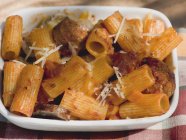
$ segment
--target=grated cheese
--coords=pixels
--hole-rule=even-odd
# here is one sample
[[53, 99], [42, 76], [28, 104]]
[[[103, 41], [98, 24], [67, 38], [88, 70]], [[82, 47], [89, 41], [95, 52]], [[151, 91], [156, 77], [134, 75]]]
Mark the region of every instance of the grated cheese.
[[124, 52], [122, 49], [120, 52], [119, 50], [119, 53], [126, 54], [128, 52]]
[[41, 67], [43, 68], [46, 62], [46, 59], [44, 59], [41, 63]]
[[75, 44], [70, 42], [68, 42], [70, 51], [72, 52], [72, 55], [77, 55], [76, 49], [79, 47]]
[[110, 38], [112, 38], [116, 36], [116, 34], [113, 34], [109, 35]]
[[124, 25], [125, 20], [124, 16], [123, 18], [119, 28], [115, 38], [114, 43], [116, 43], [118, 39], [122, 29]]
[[144, 43], [148, 46], [150, 46], [150, 43], [147, 41]]
[[45, 55], [46, 52], [39, 51], [35, 53], [35, 56], [41, 56]]
[[119, 71], [119, 68], [117, 67], [113, 67], [115, 73], [118, 80], [121, 85], [123, 85], [123, 83], [121, 79], [122, 75]]
[[126, 119], [131, 119], [131, 118], [127, 116]]
[[48, 56], [57, 51], [63, 46], [61, 45], [59, 45], [59, 46], [46, 52], [44, 56], [43, 56], [33, 63], [34, 64], [38, 64], [39, 63], [48, 57]]
[[49, 49], [50, 48], [45, 48], [33, 47], [28, 47], [32, 50], [41, 51], [48, 51]]
[[64, 57], [63, 59], [62, 57], [61, 64], [65, 64], [72, 58], [70, 57]]
[[[29, 50], [25, 58], [25, 62], [31, 55], [32, 54], [32, 50], [30, 49]], [[35, 46], [36, 42], [34, 42], [31, 47]], [[30, 48], [30, 47], [29, 47]], [[26, 48], [25, 48], [26, 49]]]
[[149, 33], [143, 33], [143, 36], [156, 37], [161, 36], [161, 34], [157, 34]]
[[102, 87], [102, 85], [99, 86], [95, 88], [94, 89], [95, 94], [98, 90], [99, 91]]
[[13, 62], [18, 63], [23, 65], [27, 65], [26, 64], [20, 61], [16, 60], [10, 60]]
[[116, 84], [116, 87], [113, 88], [118, 97], [120, 97], [124, 99], [125, 99], [124, 93], [122, 92], [121, 85], [120, 84]]
[[87, 63], [87, 68], [89, 72], [92, 72], [93, 68], [91, 64]]
[[105, 86], [99, 95], [96, 99], [96, 100], [100, 100], [99, 104], [100, 103], [102, 106], [105, 100], [109, 94], [112, 88], [112, 84], [110, 84], [107, 82], [103, 85]]
[[117, 67], [113, 67], [115, 73], [119, 83], [120, 84], [116, 84], [116, 87], [113, 88], [117, 95], [122, 98], [124, 99], [125, 97], [123, 92], [122, 91], [123, 82], [121, 78], [122, 78], [122, 74], [119, 72], [119, 68]]
[[25, 61], [27, 61], [27, 60], [31, 54], [32, 52], [32, 50], [30, 49], [25, 58]]

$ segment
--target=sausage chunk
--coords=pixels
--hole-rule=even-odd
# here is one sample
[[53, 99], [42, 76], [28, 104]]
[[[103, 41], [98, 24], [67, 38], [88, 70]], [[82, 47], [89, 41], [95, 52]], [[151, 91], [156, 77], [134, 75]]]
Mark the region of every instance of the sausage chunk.
[[67, 17], [65, 18], [58, 24], [53, 28], [52, 35], [54, 40], [57, 45], [64, 44], [62, 45], [66, 45], [70, 42], [77, 43], [77, 44], [81, 43], [85, 39], [88, 34], [88, 33], [87, 29], [84, 28], [78, 24], [79, 23], [75, 21], [70, 19], [70, 18]]
[[124, 76], [129, 73], [136, 69], [139, 65], [139, 60], [136, 54], [131, 52], [127, 52], [129, 53], [114, 53], [111, 57], [112, 63], [114, 67], [118, 67], [119, 68], [119, 72], [123, 75], [121, 76]]
[[69, 111], [62, 107], [57, 105], [51, 104], [36, 104], [33, 115], [33, 117], [49, 118], [55, 118], [65, 120], [72, 120], [77, 119], [76, 117], [72, 116], [71, 117], [71, 113]]
[[155, 93], [162, 92], [168, 95], [168, 97], [171, 97], [175, 89], [175, 78], [174, 74], [169, 68], [167, 64], [157, 59], [148, 57], [149, 58], [144, 58], [141, 63], [141, 65], [147, 64], [151, 69], [154, 77], [155, 77], [155, 84], [149, 88], [144, 91], [144, 93]]

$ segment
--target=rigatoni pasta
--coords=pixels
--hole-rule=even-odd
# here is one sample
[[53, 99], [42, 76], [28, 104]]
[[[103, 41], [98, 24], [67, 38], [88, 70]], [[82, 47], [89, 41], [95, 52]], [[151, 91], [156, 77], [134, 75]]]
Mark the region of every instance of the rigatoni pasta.
[[102, 55], [113, 54], [112, 40], [111, 39], [109, 36], [109, 34], [106, 29], [102, 28], [95, 28], [90, 34], [90, 35], [87, 41], [86, 42], [86, 48], [89, 53], [94, 56], [97, 57]]
[[[129, 19], [129, 20], [124, 18], [119, 11], [115, 12], [115, 13], [104, 20], [103, 23], [110, 34], [116, 34], [116, 38], [117, 36], [119, 37], [115, 39], [119, 44], [123, 50], [129, 52], [131, 51], [138, 52], [142, 53], [145, 46], [145, 43], [143, 39], [142, 38], [142, 24], [140, 20], [138, 19]], [[122, 28], [121, 29], [121, 30], [118, 29]], [[124, 20], [123, 22], [121, 21]]]
[[167, 111], [168, 111], [169, 107], [169, 100], [167, 95], [163, 93], [145, 94], [143, 94], [139, 92], [135, 91], [134, 93], [129, 96], [130, 98], [128, 99], [132, 102], [127, 102], [122, 104], [119, 110], [119, 115], [120, 113], [121, 118], [128, 118], [126, 117], [133, 118], [137, 118], [146, 117], [155, 116], [163, 114]]
[[114, 71], [112, 67], [110, 66], [108, 57], [103, 57], [105, 56], [101, 57], [100, 57], [95, 60], [91, 62], [92, 68], [92, 70], [93, 80], [96, 85], [99, 85], [107, 81], [107, 79], [113, 75], [114, 73]]
[[119, 106], [111, 105], [109, 105], [106, 117], [108, 120], [114, 120], [119, 119]]
[[119, 28], [122, 21], [123, 17], [119, 11], [117, 11], [115, 12], [104, 20], [103, 23], [111, 35], [112, 34], [116, 34]]
[[154, 38], [151, 42], [150, 48], [151, 52], [151, 56], [160, 60], [162, 60], [166, 58], [170, 53], [182, 40], [182, 39], [171, 26], [170, 28], [169, 28], [163, 32], [163, 33], [160, 37]]
[[[113, 75], [114, 73], [113, 69], [110, 65], [109, 62], [109, 58], [104, 56], [101, 56], [97, 58], [93, 61], [89, 63], [91, 64], [87, 64], [87, 68], [89, 69], [88, 73], [77, 83], [75, 83], [75, 84], [72, 88], [85, 93], [87, 95], [92, 96], [94, 93], [96, 88], [97, 88], [102, 84], [107, 81], [107, 79]], [[104, 67], [104, 69], [101, 68]]]
[[168, 96], [164, 93], [158, 93], [144, 94], [138, 91], [134, 91], [133, 93], [128, 96], [128, 100], [143, 107], [144, 108], [148, 108], [149, 104], [154, 104], [156, 106], [157, 112], [166, 112], [169, 108], [169, 103]]
[[[151, 86], [155, 83], [155, 80], [152, 74], [152, 72], [150, 68], [146, 65], [143, 65], [143, 66], [135, 70], [127, 75], [123, 77], [121, 77], [122, 85], [121, 90], [121, 94], [124, 94], [125, 99], [118, 96], [116, 96], [116, 94], [114, 90], [111, 91], [112, 94], [111, 95], [109, 98], [109, 100], [112, 104], [116, 105], [120, 105], [122, 102], [126, 101], [127, 97], [134, 91], [142, 91]], [[117, 83], [118, 84], [119, 80], [118, 82], [114, 82], [113, 84], [115, 87]]]
[[143, 22], [144, 26], [143, 24], [143, 37], [146, 42], [149, 42], [151, 39], [160, 35], [165, 31], [165, 26], [164, 22], [159, 19], [155, 19], [154, 16], [153, 18], [151, 14], [148, 14], [145, 18]]
[[36, 104], [37, 97], [42, 79], [43, 77], [43, 72], [44, 72], [42, 68], [38, 66], [34, 65], [28, 65], [24, 67], [20, 75], [20, 77], [18, 81], [15, 93], [10, 110], [12, 112], [26, 116], [30, 117], [32, 114], [34, 110], [35, 102]]
[[[34, 46], [38, 48], [44, 49], [48, 48], [46, 49], [51, 49], [55, 47], [54, 41], [52, 39], [50, 28], [49, 30], [47, 27], [42, 27], [44, 28], [36, 28], [32, 30], [32, 31], [27, 38], [27, 41]], [[60, 56], [58, 51], [56, 52], [55, 52], [50, 55], [46, 58], [47, 60], [55, 62], [59, 62], [60, 60]], [[41, 56], [40, 51], [36, 50], [34, 51], [36, 59], [39, 59], [42, 55]]]
[[22, 36], [23, 24], [22, 17], [21, 17], [17, 15], [13, 15], [15, 16], [11, 16], [6, 19], [3, 35], [2, 46], [2, 55], [3, 59], [7, 60], [11, 60], [16, 59], [19, 55], [22, 44]]
[[16, 88], [16, 86], [18, 82], [17, 82], [19, 78], [20, 74], [22, 70], [25, 65], [24, 63], [19, 63], [13, 62], [9, 61], [11, 62], [5, 62], [4, 67], [4, 71], [3, 88], [3, 93], [2, 98], [3, 96], [3, 102], [6, 107], [10, 107], [13, 99]]
[[87, 65], [85, 61], [79, 57], [77, 56], [75, 56], [71, 58], [71, 59], [62, 70], [60, 73], [62, 74], [53, 78], [48, 79], [44, 81], [43, 80], [42, 86], [47, 95], [52, 98], [55, 98], [69, 88], [84, 76], [88, 72], [87, 67]]
[[94, 98], [84, 95], [85, 94], [80, 92], [78, 93], [74, 92], [76, 91], [66, 91], [62, 100], [60, 104], [60, 106], [61, 106], [70, 111], [75, 116], [76, 116], [81, 119], [90, 120], [103, 120], [105, 119], [108, 107], [108, 105], [100, 105], [99, 102], [94, 99]]

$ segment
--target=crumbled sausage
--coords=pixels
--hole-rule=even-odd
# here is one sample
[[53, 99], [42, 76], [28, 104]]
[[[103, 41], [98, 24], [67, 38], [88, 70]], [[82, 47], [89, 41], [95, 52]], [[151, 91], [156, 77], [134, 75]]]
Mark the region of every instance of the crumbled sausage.
[[122, 75], [123, 76], [131, 72], [137, 68], [139, 64], [139, 60], [136, 54], [131, 52], [127, 52], [129, 53], [114, 53], [111, 57], [113, 65], [114, 66], [119, 68], [119, 71]]
[[148, 57], [149, 58], [144, 58], [141, 63], [141, 65], [147, 64], [151, 69], [154, 77], [155, 77], [155, 84], [149, 88], [144, 91], [144, 93], [155, 93], [162, 92], [168, 95], [168, 97], [171, 97], [175, 89], [175, 78], [174, 74], [169, 68], [167, 64], [157, 59]]

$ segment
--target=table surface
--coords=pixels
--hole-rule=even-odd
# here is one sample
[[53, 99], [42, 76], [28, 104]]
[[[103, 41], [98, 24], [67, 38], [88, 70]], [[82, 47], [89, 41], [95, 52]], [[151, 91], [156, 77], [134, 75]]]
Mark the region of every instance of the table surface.
[[[178, 54], [181, 59], [185, 59], [186, 62], [186, 29], [181, 29], [180, 31], [180, 28], [186, 28], [186, 0], [132, 0], [80, 0], [0, 0], [0, 23], [9, 13], [22, 8], [31, 7], [49, 6], [53, 6], [86, 5], [100, 5], [121, 6], [130, 6], [145, 7], [155, 9], [160, 11], [167, 15], [176, 29], [179, 29], [180, 33], [184, 40], [180, 46], [179, 44], [178, 50]], [[34, 139], [37, 138], [58, 138], [65, 139], [63, 138], [72, 139], [80, 139], [88, 137], [86, 138], [103, 139], [101, 138], [107, 139], [122, 138], [125, 134], [122, 132], [102, 133], [91, 134], [90, 136], [90, 133], [72, 133], [54, 132], [48, 133], [42, 132], [38, 132], [37, 136], [34, 135], [36, 135], [35, 131], [29, 131], [22, 129], [15, 131], [18, 135], [24, 132], [25, 137], [21, 135], [21, 138], [27, 138], [26, 135], [29, 136]], [[14, 133], [15, 128], [15, 126], [11, 126], [9, 127], [10, 131], [6, 130], [10, 133]], [[0, 125], [0, 130], [4, 128], [8, 129], [5, 122], [5, 124], [4, 125]], [[129, 135], [128, 131], [127, 133], [126, 131], [125, 135]], [[184, 68], [185, 68], [182, 64], [180, 65]], [[182, 78], [185, 78], [186, 76], [182, 76]], [[0, 136], [1, 136], [1, 132], [0, 131]], [[186, 83], [186, 80], [181, 80], [185, 81]], [[1, 115], [0, 118], [1, 120]]]

